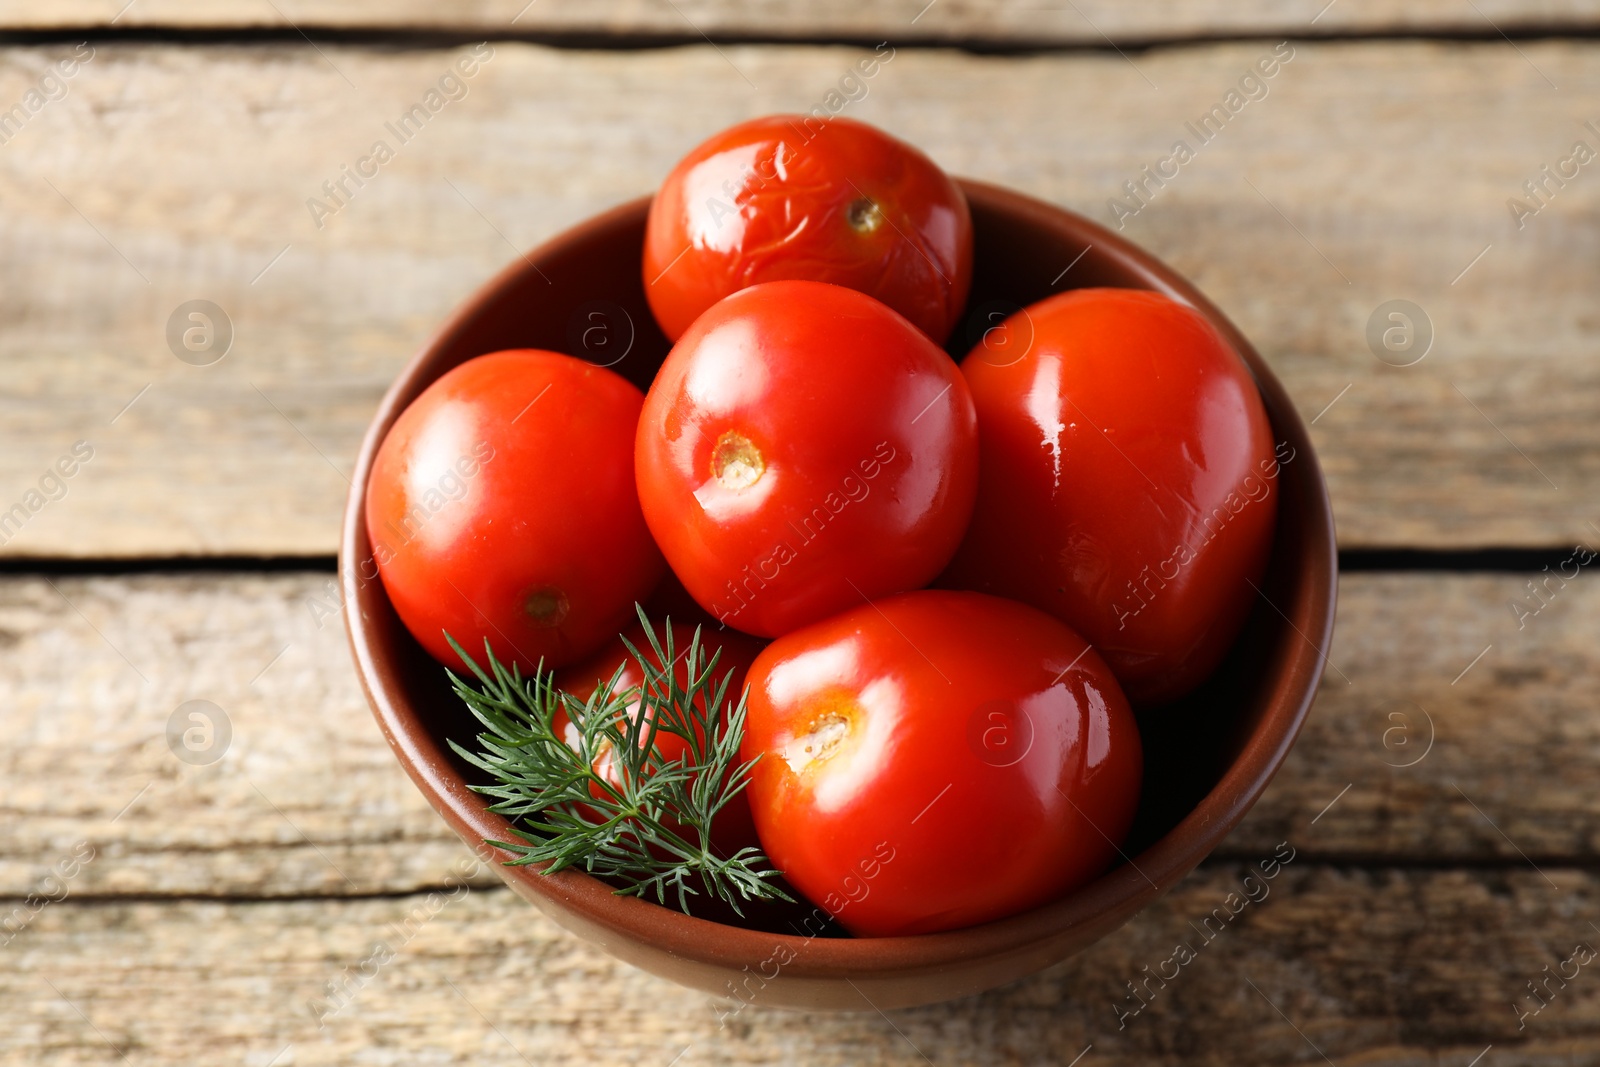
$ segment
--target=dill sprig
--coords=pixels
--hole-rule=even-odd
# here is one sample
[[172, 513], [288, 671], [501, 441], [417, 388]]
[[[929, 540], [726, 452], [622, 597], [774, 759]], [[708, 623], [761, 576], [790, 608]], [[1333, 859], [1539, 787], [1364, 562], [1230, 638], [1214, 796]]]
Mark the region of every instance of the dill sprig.
[[[451, 637], [447, 639], [478, 681], [478, 686], [447, 670], [455, 691], [486, 730], [476, 738], [482, 752], [470, 752], [452, 740], [452, 750], [495, 780], [474, 790], [497, 800], [488, 810], [507, 816], [521, 842], [487, 842], [517, 856], [508, 865], [546, 864], [545, 875], [575, 866], [617, 885], [618, 894], [649, 896], [666, 905], [670, 893], [687, 914], [689, 897], [704, 891], [728, 903], [741, 916], [740, 900], [792, 899], [773, 880], [779, 875], [759, 848], [746, 847], [729, 857], [719, 855], [710, 841], [713, 819], [747, 786], [755, 761], [738, 762], [746, 712], [745, 694], [729, 701], [730, 670], [718, 681], [713, 674], [721, 651], [706, 657], [699, 627], [684, 651], [683, 685], [673, 667], [679, 655], [669, 623], [663, 644], [640, 608], [639, 617], [655, 659], [623, 639], [644, 680], [640, 685], [621, 688], [622, 666], [584, 701], [555, 687], [553, 673], [538, 667], [530, 678], [500, 663], [485, 640], [486, 669], [479, 667]], [[682, 738], [686, 751], [665, 761], [654, 744], [661, 733]], [[564, 709], [580, 740], [575, 750], [555, 729], [556, 711]], [[595, 771], [596, 760], [608, 752], [619, 772], [615, 781]]]

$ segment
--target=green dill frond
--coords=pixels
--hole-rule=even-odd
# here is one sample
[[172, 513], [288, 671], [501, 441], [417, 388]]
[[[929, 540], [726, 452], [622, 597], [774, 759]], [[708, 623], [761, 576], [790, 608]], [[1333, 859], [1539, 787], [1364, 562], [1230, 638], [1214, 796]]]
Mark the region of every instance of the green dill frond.
[[[747, 787], [754, 762], [739, 762], [746, 711], [745, 693], [730, 701], [731, 671], [716, 679], [717, 654], [706, 657], [698, 627], [687, 649], [676, 649], [670, 624], [662, 641], [639, 608], [648, 651], [623, 641], [642, 673], [641, 685], [621, 688], [622, 667], [584, 701], [558, 689], [541, 664], [528, 679], [497, 661], [486, 639], [482, 668], [446, 635], [478, 684], [447, 671], [454, 690], [483, 727], [475, 753], [451, 740], [453, 751], [492, 777], [493, 784], [472, 787], [495, 801], [489, 809], [510, 819], [520, 842], [488, 842], [515, 855], [510, 865], [544, 864], [547, 875], [573, 866], [619, 886], [617, 893], [669, 899], [687, 913], [689, 897], [704, 891], [741, 912], [740, 901], [792, 899], [773, 881], [778, 875], [759, 848], [749, 847], [724, 857], [712, 847], [711, 828], [718, 813]], [[664, 761], [654, 743], [663, 732], [684, 740], [686, 752]], [[554, 730], [557, 712], [563, 710], [576, 729], [580, 742], [575, 750]], [[619, 771], [614, 782], [594, 771], [595, 762], [608, 752]], [[682, 685], [673, 664], [684, 658]]]

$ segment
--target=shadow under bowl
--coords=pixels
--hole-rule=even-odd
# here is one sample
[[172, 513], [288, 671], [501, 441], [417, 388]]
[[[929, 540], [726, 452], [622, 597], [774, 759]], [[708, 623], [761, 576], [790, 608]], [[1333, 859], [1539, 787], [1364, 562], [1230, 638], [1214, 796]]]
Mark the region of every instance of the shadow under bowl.
[[[975, 231], [974, 281], [965, 323], [954, 332], [949, 348], [959, 357], [995, 318], [1065, 288], [1105, 286], [1159, 291], [1199, 309], [1240, 352], [1259, 386], [1277, 440], [1294, 450], [1279, 474], [1280, 502], [1273, 554], [1253, 613], [1224, 663], [1200, 690], [1174, 705], [1139, 716], [1146, 749], [1145, 797], [1125, 850], [1132, 858], [1058, 901], [999, 921], [957, 931], [892, 938], [847, 938], [831, 928], [813, 937], [820, 914], [807, 907], [762, 909], [737, 926], [715, 911], [693, 916], [628, 896], [577, 870], [546, 876], [533, 867], [492, 866], [510, 887], [562, 926], [620, 959], [684, 985], [743, 1003], [792, 1009], [885, 1010], [952, 999], [1011, 982], [1082, 951], [1170, 889], [1208, 855], [1256, 801], [1286, 756], [1314, 699], [1333, 625], [1337, 559], [1328, 495], [1307, 431], [1282, 387], [1250, 343], [1196, 288], [1152, 256], [1079, 215], [992, 185], [964, 180]], [[448, 689], [442, 668], [414, 641], [394, 611], [376, 571], [364, 518], [364, 496], [375, 452], [399, 413], [437, 377], [473, 356], [508, 348], [550, 348], [604, 363], [645, 390], [670, 347], [648, 310], [640, 266], [648, 198], [622, 205], [562, 233], [514, 263], [458, 309], [390, 387], [363, 442], [341, 535], [340, 578], [354, 659], [370, 705], [396, 756], [434, 808], [481, 855], [485, 839], [508, 840], [511, 829], [470, 786], [481, 779], [448, 748], [447, 738], [471, 745], [478, 726]]]

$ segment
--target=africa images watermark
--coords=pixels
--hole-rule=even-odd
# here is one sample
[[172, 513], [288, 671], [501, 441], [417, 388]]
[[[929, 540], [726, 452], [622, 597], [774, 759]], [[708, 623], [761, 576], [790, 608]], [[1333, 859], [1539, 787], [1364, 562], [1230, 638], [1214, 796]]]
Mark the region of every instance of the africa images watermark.
[[[872, 482], [900, 455], [888, 440], [876, 444], [872, 455], [857, 462], [856, 469], [842, 477], [837, 490], [828, 492], [822, 500], [796, 519], [791, 518], [785, 524], [795, 539], [781, 538], [755, 561], [743, 567], [737, 585], [733, 579], [726, 582], [727, 598], [709, 605], [712, 615], [724, 623], [737, 618], [770, 582], [776, 579], [783, 568], [798, 558], [801, 551], [818, 538], [851, 504], [863, 502], [872, 492]], [[741, 469], [729, 465], [729, 470]]]
[[[1528, 220], [1541, 212], [1568, 183], [1578, 177], [1584, 166], [1600, 157], [1600, 153], [1585, 140], [1577, 140], [1566, 155], [1558, 159], [1555, 165], [1543, 164], [1538, 173], [1523, 183], [1523, 190], [1528, 198], [1510, 197], [1507, 201], [1508, 209], [1519, 231], [1525, 228]], [[1591, 119], [1584, 123], [1585, 128], [1595, 135], [1600, 144], [1600, 127]]]
[[0, 145], [7, 144], [20, 133], [30, 120], [50, 104], [66, 97], [69, 92], [69, 82], [79, 71], [81, 66], [94, 60], [95, 50], [87, 41], [77, 45], [72, 55], [55, 62], [21, 98], [18, 102], [0, 113]]
[[323, 995], [309, 1000], [306, 1005], [320, 1029], [354, 1002], [362, 990], [376, 978], [385, 966], [394, 961], [425, 925], [440, 914], [445, 908], [469, 895], [472, 888], [470, 879], [477, 875], [488, 861], [486, 845], [475, 858], [458, 860], [455, 869], [444, 881], [447, 892], [431, 891], [399, 921], [390, 923], [387, 937], [374, 943], [365, 957], [347, 966], [324, 984]]
[[0, 513], [0, 545], [4, 545], [18, 535], [29, 520], [49, 504], [65, 498], [69, 490], [68, 480], [75, 476], [94, 456], [94, 448], [88, 441], [79, 440], [72, 445], [70, 452], [59, 457], [40, 477], [36, 488], [27, 489], [17, 503]]
[[95, 846], [81, 839], [73, 848], [72, 854], [57, 862], [50, 873], [43, 878], [36, 891], [27, 895], [21, 904], [0, 920], [0, 947], [6, 947], [31, 924], [34, 918], [51, 904], [65, 900], [70, 893], [70, 884], [84, 868], [97, 857]]
[[[1236, 490], [1231, 493], [1209, 513], [1200, 516], [1199, 523], [1206, 537], [1199, 547], [1210, 544], [1246, 506], [1267, 500], [1282, 467], [1296, 459], [1295, 449], [1286, 440], [1277, 444], [1272, 458], [1260, 460], [1259, 473], [1247, 475]], [[1126, 590], [1136, 606], [1127, 606], [1121, 598], [1112, 602], [1119, 624], [1119, 631], [1125, 628], [1128, 620], [1137, 617], [1196, 557], [1194, 544], [1186, 539], [1177, 545], [1166, 558], [1152, 566], [1147, 563], [1135, 578], [1126, 581]]]
[[465, 498], [472, 480], [496, 455], [493, 445], [485, 439], [473, 444], [471, 451], [460, 456], [439, 477], [435, 483], [420, 494], [412, 493], [413, 506], [397, 522], [392, 517], [384, 522], [387, 530], [396, 540], [389, 544], [375, 544], [373, 554], [359, 564], [361, 577], [369, 581], [378, 578], [378, 569], [417, 538], [430, 521], [450, 504]]
[[1127, 219], [1135, 216], [1152, 201], [1157, 191], [1179, 175], [1182, 168], [1196, 158], [1199, 150], [1217, 138], [1232, 119], [1243, 111], [1248, 103], [1265, 99], [1271, 91], [1268, 84], [1295, 55], [1295, 50], [1287, 40], [1254, 62], [1253, 69], [1247, 69], [1234, 88], [1230, 88], [1219, 103], [1214, 105], [1196, 120], [1185, 123], [1185, 130], [1196, 141], [1192, 147], [1185, 138], [1175, 141], [1168, 155], [1142, 168], [1140, 177], [1122, 183], [1127, 199], [1108, 198], [1108, 207], [1119, 230], [1123, 229]]
[[1529, 992], [1521, 998], [1536, 1006], [1522, 1007], [1514, 1000], [1511, 1006], [1517, 1018], [1519, 1031], [1526, 1028], [1528, 1020], [1540, 1014], [1572, 980], [1577, 978], [1582, 968], [1595, 960], [1597, 954], [1595, 948], [1587, 942], [1579, 942], [1568, 957], [1558, 962], [1555, 971], [1547, 964], [1541, 970], [1541, 979], [1537, 986], [1532, 978], [1526, 982]]
[[734, 177], [724, 181], [720, 189], [721, 198], [714, 194], [708, 197], [705, 205], [708, 217], [719, 230], [725, 217], [739, 214], [741, 198], [747, 199], [767, 185], [783, 178], [799, 152], [826, 128], [828, 122], [851, 104], [866, 98], [870, 91], [869, 81], [894, 59], [895, 49], [884, 41], [876, 47], [873, 55], [857, 61], [813, 107], [806, 111], [799, 125], [790, 124], [798, 139], [798, 148], [785, 141], [778, 142], [770, 153], [762, 153]]
[[359, 157], [353, 165], [341, 164], [337, 176], [322, 183], [323, 198], [309, 197], [305, 204], [317, 229], [323, 229], [326, 219], [341, 212], [371, 180], [377, 177], [381, 168], [396, 158], [399, 149], [415, 138], [434, 115], [438, 114], [451, 102], [464, 99], [469, 93], [469, 82], [494, 56], [494, 47], [484, 42], [474, 46], [439, 77], [436, 86], [432, 86], [394, 121], [384, 123], [384, 128], [396, 140], [394, 145], [381, 138], [374, 142], [366, 155]]
[[[411, 493], [412, 507], [397, 520], [391, 517], [384, 523], [393, 540], [383, 543], [373, 543], [373, 552], [361, 560], [357, 568], [358, 577], [364, 582], [377, 580], [381, 568], [418, 538], [433, 518], [452, 504], [465, 498], [473, 480], [496, 455], [493, 445], [485, 439], [475, 442], [469, 452], [462, 453], [425, 491]], [[328, 619], [337, 617], [344, 606], [342, 591], [336, 579], [329, 578], [324, 585], [324, 597], [309, 595], [303, 600], [319, 631]]]
[[[871, 891], [871, 883], [896, 856], [896, 850], [886, 840], [876, 843], [872, 854], [855, 863], [855, 873], [844, 875], [839, 889], [825, 894], [820, 906], [813, 909], [796, 928], [807, 943], [819, 936], [852, 904], [865, 900]], [[743, 976], [737, 983], [732, 980], [725, 983], [727, 1007], [712, 1003], [712, 1009], [720, 1026], [753, 1004], [769, 983], [777, 979], [783, 968], [795, 960], [799, 954], [792, 948], [780, 943], [753, 971], [748, 964], [742, 969]]]
[[[1530, 619], [1539, 615], [1542, 610], [1549, 605], [1567, 584], [1579, 576], [1583, 567], [1591, 563], [1596, 557], [1596, 552], [1579, 544], [1557, 567], [1556, 573], [1551, 573], [1548, 563], [1543, 569], [1544, 576], [1537, 583], [1531, 579], [1526, 582], [1526, 594], [1519, 600], [1510, 601], [1509, 606], [1518, 623], [1518, 630], [1524, 629]], [[1552, 581], [1556, 583], [1555, 587], [1550, 586]]]
[[1129, 1020], [1140, 1015], [1166, 986], [1180, 976], [1183, 969], [1199, 957], [1201, 951], [1229, 928], [1229, 924], [1253, 903], [1262, 904], [1270, 893], [1270, 882], [1297, 856], [1296, 850], [1285, 840], [1276, 846], [1272, 856], [1255, 864], [1255, 869], [1241, 880], [1240, 891], [1231, 892], [1196, 925], [1192, 921], [1188, 924], [1200, 937], [1195, 941], [1185, 938], [1179, 941], [1170, 955], [1157, 963], [1153, 972], [1149, 964], [1141, 968], [1141, 975], [1125, 982], [1130, 993], [1111, 1005], [1121, 1030], [1126, 1028]]

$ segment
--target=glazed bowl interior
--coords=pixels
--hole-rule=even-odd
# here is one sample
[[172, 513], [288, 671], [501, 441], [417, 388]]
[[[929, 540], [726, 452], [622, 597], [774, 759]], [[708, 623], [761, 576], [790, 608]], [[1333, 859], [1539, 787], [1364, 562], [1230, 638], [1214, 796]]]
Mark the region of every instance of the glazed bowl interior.
[[[975, 278], [965, 322], [947, 346], [959, 358], [997, 317], [1063, 289], [1105, 286], [1158, 290], [1199, 309], [1236, 346], [1257, 379], [1277, 440], [1295, 450], [1280, 474], [1280, 505], [1273, 554], [1254, 610], [1226, 660], [1205, 685], [1181, 702], [1139, 716], [1146, 754], [1146, 788], [1121, 864], [1061, 900], [998, 922], [948, 933], [879, 939], [843, 938], [809, 906], [759, 908], [738, 922], [723, 909], [701, 908], [691, 917], [647, 901], [622, 897], [580, 871], [545, 877], [534, 869], [495, 866], [509, 885], [560, 923], [625, 960], [688, 985], [741, 1000], [759, 974], [750, 1003], [791, 1008], [881, 1009], [946, 999], [1010, 981], [1073, 954], [1114, 929], [1182, 878], [1213, 849], [1260, 795], [1293, 742], [1315, 693], [1332, 625], [1337, 556], [1325, 487], [1304, 426], [1282, 388], [1245, 338], [1193, 286], [1147, 254], [1078, 215], [993, 186], [963, 181], [974, 214]], [[436, 809], [471, 846], [512, 835], [471, 788], [477, 773], [451, 753], [448, 740], [472, 745], [477, 724], [449, 690], [444, 673], [402, 626], [376, 577], [361, 506], [373, 455], [398, 413], [437, 377], [473, 356], [505, 348], [551, 348], [607, 365], [645, 390], [669, 347], [648, 310], [639, 263], [648, 200], [639, 200], [587, 221], [518, 260], [462, 307], [403, 372], [385, 398], [363, 445], [343, 532], [340, 567], [352, 648], [369, 701], [397, 756]]]

